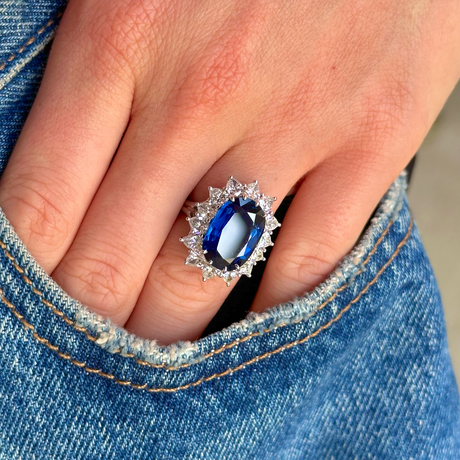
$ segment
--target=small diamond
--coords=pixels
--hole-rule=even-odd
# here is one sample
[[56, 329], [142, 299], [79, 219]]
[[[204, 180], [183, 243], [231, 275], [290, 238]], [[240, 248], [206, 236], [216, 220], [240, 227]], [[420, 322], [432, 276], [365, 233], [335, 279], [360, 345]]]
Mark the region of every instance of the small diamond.
[[222, 195], [222, 190], [218, 188], [209, 187], [209, 195], [211, 203], [212, 204], [218, 202]]
[[259, 202], [262, 208], [265, 212], [269, 212], [271, 209], [273, 202], [277, 200], [275, 199], [277, 198], [268, 196], [263, 195]]
[[253, 198], [258, 198], [260, 195], [258, 182], [256, 181], [254, 181], [254, 182], [245, 186], [245, 193], [248, 197]]
[[245, 275], [249, 277], [251, 277], [251, 274], [253, 267], [252, 263], [249, 261], [241, 267], [239, 268], [238, 273], [239, 276]]
[[208, 206], [207, 202], [203, 202], [205, 203], [197, 203], [196, 208], [196, 214], [194, 215], [200, 219], [204, 219], [208, 214], [210, 210], [209, 206]]
[[233, 280], [237, 275], [237, 273], [233, 271], [234, 272], [225, 272], [223, 276], [222, 277], [227, 284], [227, 286], [229, 286]]
[[254, 261], [256, 262], [265, 260], [264, 254], [262, 249], [259, 249], [255, 252], [254, 257]]
[[274, 216], [266, 216], [266, 226], [267, 230], [272, 231], [280, 226], [279, 222], [277, 220]]
[[181, 238], [180, 239], [181, 243], [182, 241], [186, 247], [190, 249], [195, 247], [199, 240], [199, 237], [195, 235], [188, 235], [188, 236]]
[[264, 247], [271, 246], [273, 246], [273, 244], [269, 233], [264, 233], [260, 241], [260, 245]]
[[190, 218], [189, 219], [189, 223], [192, 229], [199, 230], [197, 231], [201, 230], [202, 222], [198, 217], [192, 217]]
[[194, 253], [191, 253], [187, 258], [185, 262], [186, 265], [195, 266], [199, 266], [201, 265], [201, 261], [198, 255]]
[[203, 281], [205, 281], [216, 276], [216, 274], [215, 270], [211, 267], [205, 267], [202, 271]]
[[237, 196], [238, 194], [242, 194], [241, 193], [242, 184], [232, 177], [230, 177], [226, 185], [226, 189], [229, 194]]

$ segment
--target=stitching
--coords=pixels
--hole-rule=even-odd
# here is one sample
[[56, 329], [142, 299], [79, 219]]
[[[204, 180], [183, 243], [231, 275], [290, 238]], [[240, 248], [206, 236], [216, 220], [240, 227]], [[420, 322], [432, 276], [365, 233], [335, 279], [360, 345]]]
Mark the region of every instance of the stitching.
[[[334, 294], [320, 305], [309, 315], [305, 318], [300, 318], [290, 323], [282, 323], [270, 328], [266, 328], [261, 331], [256, 331], [222, 346], [216, 350], [214, 350], [202, 356], [202, 359], [196, 363], [185, 363], [179, 366], [169, 366], [165, 364], [154, 364], [138, 358], [132, 353], [126, 353], [122, 355], [134, 359], [138, 364], [155, 368], [162, 368], [171, 371], [189, 367], [202, 362], [207, 359], [239, 344], [247, 341], [254, 337], [273, 331], [279, 328], [287, 326], [289, 324], [293, 325], [308, 319], [313, 316], [327, 305], [342, 291], [349, 286], [345, 284], [334, 292]], [[26, 275], [24, 269], [20, 267], [15, 259], [8, 250], [4, 242], [0, 240], [0, 246], [4, 251], [6, 256], [12, 261], [13, 265], [22, 276], [26, 283], [32, 286], [33, 292], [40, 297], [41, 301], [68, 324], [72, 326], [79, 332], [83, 332], [90, 341], [95, 342], [99, 339], [91, 334], [85, 328], [77, 325], [75, 321], [67, 317], [63, 312], [59, 310], [51, 303], [43, 298], [44, 294], [33, 286], [33, 282]], [[388, 232], [393, 222], [391, 219], [363, 263], [363, 267], [367, 264]], [[119, 348], [111, 353], [121, 354], [121, 350]], [[363, 268], [355, 275], [357, 276], [363, 272]]]
[[[122, 353], [122, 349], [117, 349], [111, 352], [117, 354], [131, 358], [141, 365], [154, 368], [159, 368], [171, 371], [179, 370], [200, 363], [213, 356], [221, 353], [253, 338], [289, 325], [294, 325], [302, 321], [309, 319], [335, 299], [338, 294], [350, 285], [346, 283], [339, 288], [326, 300], [321, 304], [311, 313], [308, 316], [300, 318], [290, 323], [284, 322], [269, 328], [253, 332], [244, 337], [235, 339], [234, 341], [223, 345], [219, 348], [208, 353], [202, 356], [198, 362], [191, 363], [187, 363], [177, 366], [169, 366], [165, 364], [155, 364], [138, 358], [132, 353]], [[43, 298], [44, 294], [33, 286], [33, 282], [27, 276], [24, 269], [20, 267], [16, 260], [8, 250], [4, 242], [0, 240], [0, 247], [4, 250], [5, 254], [11, 261], [16, 270], [20, 273], [27, 284], [32, 286], [32, 290], [46, 306], [50, 308], [53, 313], [60, 317], [68, 324], [78, 331], [84, 333], [90, 341], [96, 342], [99, 338], [90, 334], [87, 329], [76, 324], [76, 322], [68, 317], [51, 303]], [[384, 230], [361, 265], [365, 266], [373, 255], [393, 224], [391, 219]], [[357, 272], [356, 276], [362, 273], [365, 269], [362, 269]]]
[[52, 344], [46, 339], [38, 335], [33, 325], [27, 322], [21, 314], [17, 311], [15, 306], [4, 297], [2, 289], [0, 287], [0, 296], [2, 300], [19, 320], [25, 328], [31, 331], [34, 338], [38, 341], [57, 353], [60, 357], [85, 370], [89, 373], [97, 374], [105, 378], [109, 379], [122, 386], [128, 386], [137, 390], [145, 390], [151, 393], [161, 393], [159, 392], [171, 393], [197, 386], [204, 382], [208, 382], [217, 378], [232, 374], [252, 364], [289, 349], [306, 342], [328, 328], [342, 317], [344, 313], [348, 311], [352, 305], [360, 300], [360, 299], [378, 279], [399, 253], [401, 249], [407, 242], [410, 236], [413, 226], [413, 220], [411, 216], [410, 224], [404, 239], [400, 241], [391, 257], [380, 269], [374, 277], [360, 292], [356, 297], [352, 300], [332, 319], [305, 337], [294, 341], [258, 356], [251, 359], [233, 368], [230, 368], [222, 372], [213, 374], [207, 377], [203, 377], [196, 381], [187, 384], [172, 388], [156, 388], [148, 387], [148, 383], [142, 384], [136, 384], [129, 380], [124, 380], [118, 379], [112, 374], [106, 373], [99, 369], [88, 367], [85, 362], [79, 361], [74, 359], [70, 355], [59, 350], [57, 346]]
[[51, 19], [43, 26], [19, 48], [17, 52], [10, 55], [0, 66], [0, 72], [7, 66], [7, 64], [17, 58], [19, 54], [23, 53], [31, 44], [33, 44], [46, 29], [57, 21], [64, 13], [60, 11], [54, 19]]

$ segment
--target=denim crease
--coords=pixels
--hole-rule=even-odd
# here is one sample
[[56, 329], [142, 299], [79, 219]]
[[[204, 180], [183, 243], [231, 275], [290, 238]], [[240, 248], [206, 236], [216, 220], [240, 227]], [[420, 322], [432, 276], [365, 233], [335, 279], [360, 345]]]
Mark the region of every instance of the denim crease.
[[[357, 244], [328, 278], [311, 292], [261, 313], [249, 313], [245, 319], [199, 340], [178, 342], [168, 346], [130, 334], [71, 297], [38, 265], [0, 208], [0, 459], [352, 459], [460, 459], [460, 401], [447, 344], [444, 315], [439, 290], [405, 195], [406, 176], [399, 176], [382, 199], [371, 222]], [[49, 50], [66, 2], [52, 0], [22, 1], [0, 0], [0, 173], [3, 172], [39, 86]]]

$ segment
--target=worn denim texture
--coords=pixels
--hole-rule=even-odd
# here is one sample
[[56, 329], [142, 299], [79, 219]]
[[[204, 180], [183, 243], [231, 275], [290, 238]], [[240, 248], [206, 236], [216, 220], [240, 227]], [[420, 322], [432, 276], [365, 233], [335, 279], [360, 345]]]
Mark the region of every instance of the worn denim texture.
[[[246, 319], [195, 342], [180, 342], [167, 347], [131, 335], [88, 310], [59, 287], [34, 260], [0, 210], [0, 459], [397, 459], [460, 459], [460, 408], [458, 391], [448, 352], [443, 312], [437, 285], [405, 198], [405, 178], [403, 174], [388, 191], [360, 242], [320, 287], [303, 297], [260, 314], [250, 313]], [[37, 90], [52, 39], [64, 2], [53, 0], [0, 0], [0, 167], [3, 171]]]

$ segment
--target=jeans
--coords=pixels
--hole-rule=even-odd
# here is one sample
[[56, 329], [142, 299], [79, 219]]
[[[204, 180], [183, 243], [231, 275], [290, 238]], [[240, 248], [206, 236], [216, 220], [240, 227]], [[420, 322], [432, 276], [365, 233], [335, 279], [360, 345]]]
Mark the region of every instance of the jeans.
[[[0, 209], [0, 459], [403, 459], [460, 459], [460, 408], [459, 395], [448, 350], [442, 305], [437, 285], [405, 196], [406, 177], [403, 173], [388, 190], [360, 241], [321, 285], [311, 292], [259, 314], [249, 313], [245, 318], [194, 342], [178, 342], [166, 347], [133, 335], [95, 314], [65, 292], [37, 264]], [[0, 173], [4, 169], [37, 90], [64, 3], [60, 0], [0, 0]]]

